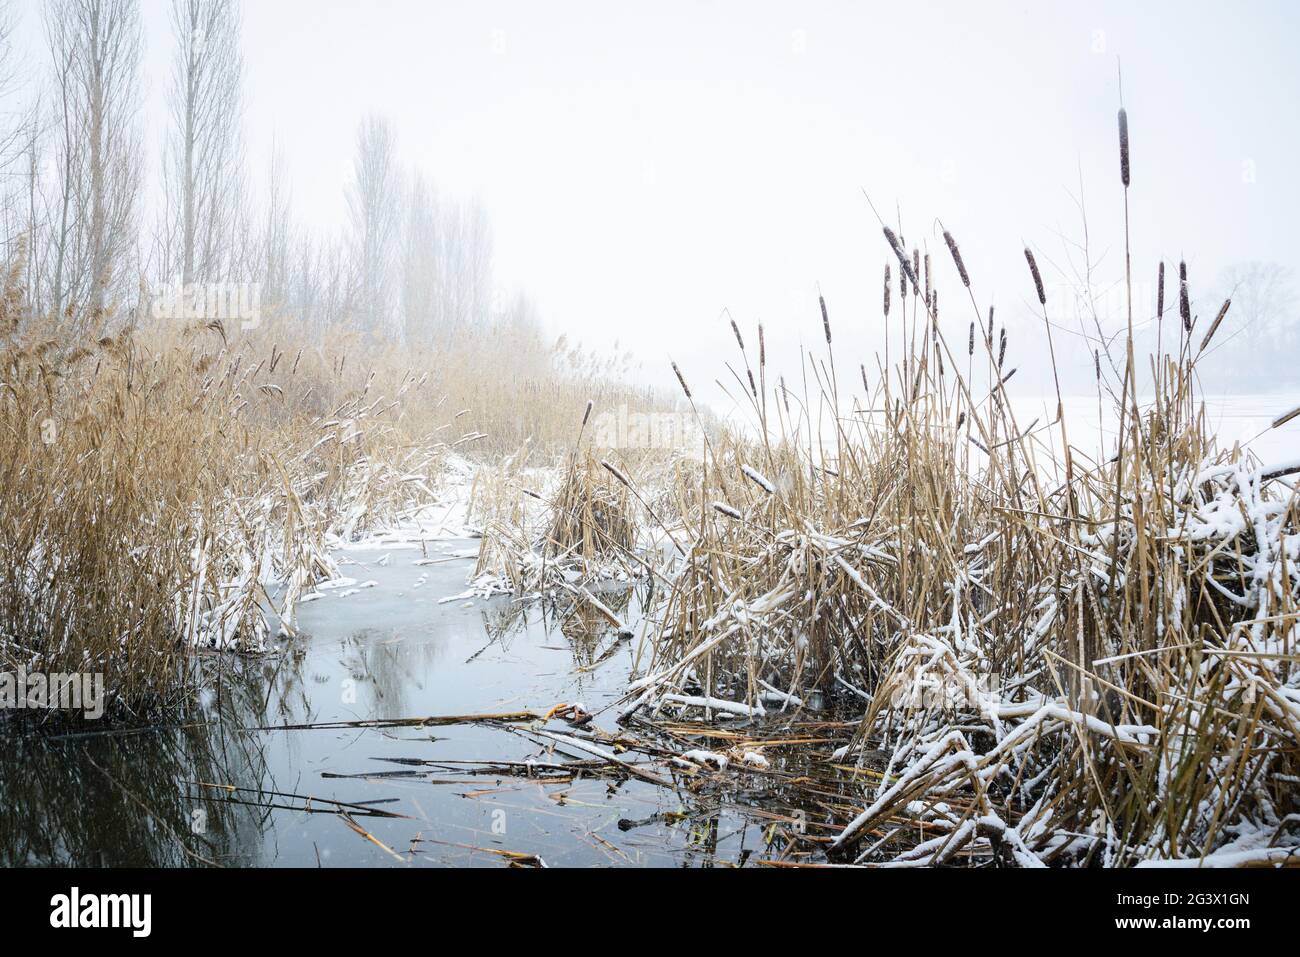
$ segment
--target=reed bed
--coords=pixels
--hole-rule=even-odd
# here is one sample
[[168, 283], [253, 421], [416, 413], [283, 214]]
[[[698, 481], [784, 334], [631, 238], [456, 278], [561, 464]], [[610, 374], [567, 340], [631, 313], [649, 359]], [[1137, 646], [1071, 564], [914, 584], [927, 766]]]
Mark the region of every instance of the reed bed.
[[474, 508], [490, 508], [483, 500], [496, 503], [484, 533], [474, 577], [477, 586], [489, 593], [506, 592], [519, 595], [546, 594], [610, 580], [629, 581], [641, 576], [650, 565], [640, 555], [642, 526], [621, 469], [606, 461], [598, 461], [589, 449], [575, 450], [556, 471], [555, 487], [543, 493], [520, 484], [521, 476], [510, 471], [510, 462], [487, 488], [478, 488]]
[[[1180, 267], [1180, 311], [1171, 346], [1147, 362], [1158, 398], [1138, 405], [1130, 299], [1126, 347], [1110, 383], [1096, 355], [1099, 401], [1113, 402], [1118, 444], [1103, 454], [1071, 444], [1059, 392], [1055, 419], [1021, 424], [1008, 398], [1007, 337], [980, 308], [956, 238], [945, 231], [945, 255], [970, 309], [966, 318], [938, 317], [938, 265], [882, 223], [886, 254], [884, 309], [894, 355], [871, 388], [853, 391], [837, 379], [830, 311], [820, 303], [826, 356], [809, 360], [804, 391], [747, 389], [755, 428], [717, 443], [680, 489], [684, 554], [666, 574], [672, 582], [645, 625], [638, 668], [622, 710], [623, 721], [774, 722], [826, 706], [861, 716], [851, 740], [819, 760], [873, 770], [851, 821], [839, 821], [827, 852], [832, 859], [904, 866], [992, 862], [1018, 866], [1129, 865], [1171, 860], [1293, 864], [1300, 853], [1300, 681], [1297, 677], [1300, 534], [1293, 475], [1300, 463], [1259, 464], [1238, 448], [1218, 450], [1196, 396], [1196, 366], [1231, 306], [1225, 302], [1208, 324], [1192, 316], [1185, 266]], [[1026, 249], [1027, 274], [1055, 358], [1046, 288], [1033, 251]], [[764, 356], [745, 351], [740, 329], [735, 332], [749, 381], [769, 382]], [[1125, 135], [1122, 186], [1131, 180]]]
[[103, 673], [112, 706], [129, 712], [163, 703], [184, 686], [185, 656], [191, 648], [261, 652], [274, 626], [292, 634], [295, 603], [317, 581], [337, 574], [327, 549], [327, 534], [347, 535], [389, 514], [433, 474], [434, 445], [412, 447], [390, 435], [393, 403], [363, 386], [328, 397], [329, 412], [316, 414], [293, 378], [293, 358], [274, 348], [261, 355], [228, 342], [219, 326], [153, 336], [139, 329], [72, 347], [40, 327], [12, 334], [0, 353], [5, 389], [0, 404], [0, 636], [0, 668], [52, 673]]

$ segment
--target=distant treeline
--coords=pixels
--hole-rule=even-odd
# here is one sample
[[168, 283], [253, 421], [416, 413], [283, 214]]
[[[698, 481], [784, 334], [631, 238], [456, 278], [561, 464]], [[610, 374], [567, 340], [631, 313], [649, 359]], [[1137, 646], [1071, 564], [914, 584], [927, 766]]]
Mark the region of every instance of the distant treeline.
[[494, 305], [492, 229], [478, 200], [439, 194], [425, 174], [399, 164], [396, 132], [387, 120], [374, 115], [360, 119], [351, 174], [346, 185], [348, 225], [336, 234], [313, 234], [296, 222], [284, 154], [277, 146], [253, 174], [243, 135], [243, 64], [239, 0], [170, 0], [170, 69], [162, 155], [146, 155], [141, 94], [141, 61], [145, 43], [138, 0], [43, 0], [43, 47], [20, 59], [15, 48], [15, 9], [9, 0], [0, 0], [0, 168], [0, 238], [7, 263], [19, 263], [28, 314], [59, 317], [69, 335], [102, 333], [145, 311], [161, 285], [256, 285], [262, 308], [293, 313], [320, 330], [342, 324], [394, 341], [429, 341], [437, 329], [493, 318], [528, 319], [532, 311], [522, 294]]

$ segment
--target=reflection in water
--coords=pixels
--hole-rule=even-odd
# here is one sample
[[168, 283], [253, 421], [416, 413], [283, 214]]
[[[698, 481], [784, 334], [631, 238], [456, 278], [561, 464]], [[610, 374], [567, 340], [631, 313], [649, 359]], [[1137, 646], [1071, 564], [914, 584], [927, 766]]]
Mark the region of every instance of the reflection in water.
[[[590, 605], [512, 600], [438, 602], [462, 590], [464, 569], [419, 567], [399, 560], [366, 571], [379, 585], [345, 599], [330, 596], [303, 608], [302, 634], [268, 658], [198, 658], [200, 696], [168, 726], [51, 737], [0, 733], [0, 865], [167, 866], [387, 866], [524, 864], [536, 857], [552, 865], [639, 864], [706, 866], [780, 852], [789, 819], [771, 811], [780, 783], [770, 778], [739, 782], [687, 776], [661, 756], [703, 746], [728, 746], [695, 729], [671, 730], [667, 748], [625, 754], [656, 775], [657, 784], [556, 740], [553, 733], [609, 736], [621, 733], [613, 720], [631, 665], [633, 644]], [[579, 728], [563, 722], [423, 722], [427, 716], [539, 713], [578, 702], [595, 718]], [[602, 591], [601, 601], [624, 622], [636, 622], [641, 604], [632, 588]], [[429, 576], [428, 587], [412, 588], [421, 573]], [[775, 749], [772, 766], [785, 773]]]
[[117, 732], [97, 730], [52, 738], [11, 729], [0, 739], [0, 780], [3, 784], [3, 804], [0, 808], [0, 864], [7, 866], [95, 866], [118, 867], [169, 866], [255, 861], [266, 816], [262, 809], [201, 799], [197, 782], [217, 782], [256, 787], [267, 777], [259, 740], [238, 730], [265, 713], [265, 662], [198, 660], [210, 704], [206, 710], [196, 704], [169, 726]]

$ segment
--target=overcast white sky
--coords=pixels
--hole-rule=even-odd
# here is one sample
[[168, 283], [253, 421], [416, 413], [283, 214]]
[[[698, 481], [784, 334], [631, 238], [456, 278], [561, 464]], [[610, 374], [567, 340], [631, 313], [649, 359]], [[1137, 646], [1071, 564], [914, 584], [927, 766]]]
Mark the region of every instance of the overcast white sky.
[[[1112, 278], [1122, 255], [1116, 131], [1118, 57], [1132, 126], [1135, 264], [1153, 274], [1157, 257], [1187, 257], [1194, 282], [1235, 261], [1260, 258], [1298, 265], [1300, 126], [1296, 121], [1300, 8], [1295, 3], [774, 3], [685, 0], [652, 3], [259, 0], [244, 5], [249, 157], [260, 179], [274, 135], [286, 149], [300, 220], [323, 229], [340, 226], [356, 123], [369, 110], [395, 122], [405, 162], [423, 169], [446, 191], [480, 194], [494, 223], [499, 278], [532, 294], [547, 322], [601, 348], [620, 340], [661, 381], [669, 352], [698, 380], [719, 374], [718, 351], [731, 355], [724, 306], [746, 326], [763, 319], [772, 341], [816, 343], [821, 334], [815, 295], [822, 289], [844, 350], [880, 322], [880, 277], [887, 251], [861, 189], [890, 217], [899, 204], [909, 240], [943, 253], [936, 216], [959, 237], [982, 304], [993, 299], [1008, 318], [1026, 310], [1029, 288], [1020, 247], [1026, 241], [1041, 251], [1047, 272], [1066, 262], [1063, 241], [1082, 238], [1076, 199], [1083, 181], [1094, 257]], [[151, 123], [159, 123], [170, 52], [165, 0], [145, 0]], [[944, 309], [962, 338], [970, 313], [950, 279]], [[22, 4], [30, 35], [38, 38], [39, 3]]]

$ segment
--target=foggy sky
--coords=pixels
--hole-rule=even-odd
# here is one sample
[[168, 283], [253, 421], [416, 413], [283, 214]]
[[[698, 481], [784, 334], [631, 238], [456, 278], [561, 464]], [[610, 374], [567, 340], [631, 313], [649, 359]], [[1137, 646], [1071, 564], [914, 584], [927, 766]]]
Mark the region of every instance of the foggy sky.
[[[971, 314], [943, 248], [938, 219], [960, 239], [982, 308], [994, 301], [1008, 321], [1031, 316], [1022, 245], [1038, 249], [1050, 283], [1081, 250], [1080, 189], [1084, 192], [1093, 260], [1107, 283], [1122, 269], [1122, 207], [1115, 134], [1120, 59], [1133, 139], [1132, 213], [1135, 269], [1154, 274], [1157, 257], [1188, 259], [1194, 286], [1233, 262], [1260, 258], [1300, 266], [1295, 218], [1300, 209], [1300, 135], [1295, 117], [1300, 16], [1294, 3], [854, 3], [658, 2], [654, 4], [299, 0], [264, 0], [244, 5], [246, 131], [252, 180], [263, 182], [273, 136], [285, 149], [298, 220], [317, 229], [341, 228], [356, 125], [365, 112], [379, 112], [395, 122], [402, 157], [450, 193], [478, 193], [492, 215], [500, 285], [529, 291], [549, 325], [603, 349], [617, 340], [637, 353], [652, 380], [667, 383], [669, 353], [699, 382], [715, 378], [734, 348], [722, 311], [725, 307], [747, 328], [762, 319], [774, 349], [820, 341], [817, 291], [827, 296], [840, 354], [855, 363], [880, 324], [880, 277], [887, 251], [862, 189], [889, 220], [900, 208], [909, 243], [928, 243], [941, 276], [944, 311], [961, 341]], [[166, 3], [144, 0], [151, 176], [156, 177], [170, 47]], [[21, 4], [29, 56], [43, 68], [38, 3]]]

